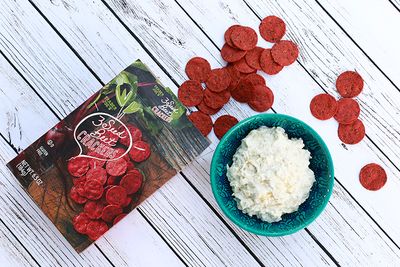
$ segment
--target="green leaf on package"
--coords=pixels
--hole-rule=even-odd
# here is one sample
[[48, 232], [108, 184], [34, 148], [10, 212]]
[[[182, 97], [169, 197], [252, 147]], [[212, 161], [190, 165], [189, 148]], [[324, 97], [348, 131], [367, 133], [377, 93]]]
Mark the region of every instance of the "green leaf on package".
[[142, 104], [138, 102], [134, 101], [130, 103], [129, 106], [128, 106], [122, 111], [126, 114], [136, 113], [137, 112], [143, 109]]
[[130, 84], [124, 83], [125, 84], [117, 85], [115, 92], [117, 102], [121, 108], [122, 107], [125, 106], [127, 102], [131, 99], [136, 97], [136, 93], [132, 88]]
[[120, 107], [122, 107], [126, 105], [128, 105], [136, 98], [138, 83], [137, 78], [136, 76], [125, 71], [122, 71], [115, 79], [116, 87], [115, 91], [117, 103], [118, 103]]

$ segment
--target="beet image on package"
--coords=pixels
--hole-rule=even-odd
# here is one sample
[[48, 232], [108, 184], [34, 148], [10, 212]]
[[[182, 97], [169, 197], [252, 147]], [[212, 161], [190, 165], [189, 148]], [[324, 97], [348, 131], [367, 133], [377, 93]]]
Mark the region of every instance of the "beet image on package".
[[131, 211], [147, 198], [208, 147], [209, 142], [186, 116], [186, 109], [168, 87], [164, 87], [141, 61], [137, 60], [120, 73], [100, 90], [11, 161], [7, 165], [30, 196], [69, 242], [76, 251], [82, 251], [121, 220]]

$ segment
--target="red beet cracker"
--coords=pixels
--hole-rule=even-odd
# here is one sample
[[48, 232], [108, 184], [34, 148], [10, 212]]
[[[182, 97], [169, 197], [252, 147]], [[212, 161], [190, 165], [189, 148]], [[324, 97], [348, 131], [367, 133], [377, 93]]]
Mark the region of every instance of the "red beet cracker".
[[201, 133], [205, 136], [206, 136], [211, 132], [213, 124], [210, 116], [201, 112], [202, 111], [195, 111], [197, 112], [192, 112], [188, 117], [189, 119]]
[[273, 60], [277, 63], [282, 66], [287, 66], [295, 62], [298, 56], [299, 52], [297, 45], [293, 42], [288, 40], [284, 40], [277, 42], [271, 49], [271, 53]]
[[194, 57], [187, 62], [185, 69], [186, 74], [188, 75], [189, 79], [194, 80], [201, 82], [205, 82], [208, 78], [209, 75], [211, 71], [211, 67], [209, 63], [206, 59], [199, 57]]
[[336, 87], [341, 96], [345, 98], [352, 98], [358, 96], [361, 92], [363, 88], [364, 83], [362, 78], [357, 72], [351, 71], [346, 71], [339, 75], [336, 81]]
[[346, 144], [356, 144], [358, 143], [364, 138], [365, 134], [365, 129], [364, 124], [359, 120], [357, 120], [351, 124], [339, 124], [338, 133], [338, 135], [341, 141]]
[[179, 87], [178, 92], [178, 97], [179, 99], [184, 105], [189, 107], [198, 105], [203, 99], [203, 88], [200, 83], [200, 82], [192, 80], [187, 80], [189, 81], [186, 81]]
[[338, 101], [338, 109], [334, 117], [339, 123], [344, 124], [350, 124], [357, 120], [359, 116], [360, 112], [360, 107], [358, 103], [354, 99], [348, 98], [343, 98]]
[[359, 180], [362, 186], [368, 190], [375, 191], [376, 191], [382, 188], [385, 184], [387, 180], [387, 175], [384, 169], [379, 165], [375, 163], [371, 163], [366, 165], [361, 169], [359, 176]]
[[259, 26], [260, 35], [267, 41], [270, 42], [275, 43], [281, 40], [284, 35], [286, 30], [286, 26], [284, 21], [280, 18], [275, 16], [266, 16], [261, 22]]
[[326, 120], [332, 118], [337, 112], [338, 108], [338, 104], [335, 98], [332, 96], [328, 94], [319, 94], [312, 99], [310, 103], [310, 110], [313, 116], [318, 119], [321, 120]]
[[221, 139], [225, 134], [230, 129], [236, 124], [238, 123], [238, 120], [234, 117], [230, 115], [222, 115], [215, 121], [214, 126], [214, 132], [218, 139]]

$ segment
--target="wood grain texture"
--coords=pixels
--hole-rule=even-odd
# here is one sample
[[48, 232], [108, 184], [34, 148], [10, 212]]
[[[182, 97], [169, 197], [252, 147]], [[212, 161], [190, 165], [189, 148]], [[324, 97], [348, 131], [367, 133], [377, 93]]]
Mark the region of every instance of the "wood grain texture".
[[[99, 87], [99, 83], [90, 74], [90, 73], [79, 60], [73, 60], [76, 58], [73, 52], [59, 38], [47, 24], [30, 5], [27, 1], [8, 1], [3, 3], [0, 7], [1, 18], [2, 22], [0, 26], [1, 31], [0, 40], [2, 52], [10, 56], [12, 55], [13, 51], [18, 51], [20, 55], [18, 62], [19, 71], [23, 73], [31, 85], [42, 90], [42, 96], [52, 109], [64, 117], [73, 109], [85, 101], [92, 94], [89, 92], [81, 91], [81, 88], [91, 88], [91, 92], [95, 92]], [[60, 84], [64, 84], [68, 85], [66, 90], [59, 90]], [[44, 39], [46, 44], [51, 42], [52, 46], [45, 48], [42, 45]], [[39, 20], [39, 23], [32, 23], [26, 19], [32, 16], [32, 20]], [[33, 63], [41, 67], [36, 70], [32, 68]], [[45, 73], [52, 78], [44, 79], [42, 73]], [[79, 68], [86, 69], [84, 73], [77, 72]], [[59, 92], [60, 97], [54, 97], [54, 92]], [[24, 32], [25, 34], [16, 34], [16, 32]], [[21, 8], [20, 4], [29, 9]], [[46, 28], [41, 26], [46, 24]], [[61, 50], [65, 54], [60, 54]], [[56, 66], [53, 62], [57, 62]]]
[[[308, 106], [310, 100], [318, 91], [317, 86], [310, 76], [306, 74], [298, 64], [288, 68], [281, 74], [275, 77], [267, 77], [267, 81], [277, 93], [277, 102], [274, 107], [278, 112], [288, 113], [304, 119], [308, 122], [321, 128], [321, 124], [312, 119], [309, 113]], [[173, 1], [163, 1], [163, 5], [159, 7], [156, 4], [147, 10], [142, 10], [144, 6], [138, 7], [133, 2], [128, 11], [134, 12], [139, 9], [140, 14], [144, 14], [148, 18], [150, 13], [148, 10], [155, 10], [154, 21], [162, 20], [164, 24], [169, 23], [163, 30], [168, 29], [170, 35], [173, 30], [175, 39], [179, 38], [183, 44], [195, 39], [200, 39], [202, 32], [193, 25], [190, 20], [183, 20], [184, 14], [178, 10]], [[215, 44], [219, 43], [221, 48], [223, 41], [222, 34], [227, 27], [223, 26], [224, 22], [231, 16], [237, 15], [236, 22], [240, 21], [255, 28], [259, 25], [259, 21], [253, 14], [253, 23], [247, 20], [251, 14], [249, 9], [247, 14], [243, 14], [243, 10], [246, 10], [246, 6], [240, 6], [234, 9], [232, 5], [225, 5], [220, 2], [212, 2], [205, 4], [202, 2], [201, 6], [203, 9], [202, 14], [206, 14], [207, 21], [198, 17], [194, 17], [195, 22], [207, 24], [208, 27], [203, 29], [218, 32], [217, 36], [209, 35]], [[128, 6], [122, 6], [115, 2], [110, 1], [111, 4], [116, 3], [115, 10], [121, 10], [117, 13], [128, 25], [132, 31], [136, 32], [140, 30], [140, 21], [134, 21], [134, 16], [127, 16], [128, 10]], [[197, 55], [204, 56], [205, 52], [201, 49], [208, 42], [209, 51], [211, 46], [209, 39], [202, 39], [190, 53], [179, 52], [184, 55], [174, 57], [176, 61], [187, 58], [198, 51]], [[341, 146], [336, 135], [336, 129], [328, 128], [327, 133], [329, 142], [340, 152], [336, 155], [348, 154], [346, 150]], [[369, 247], [369, 244], [362, 244], [367, 253], [375, 251], [375, 249], [382, 250], [384, 255], [387, 251], [392, 252], [393, 244], [387, 246], [384, 241], [375, 248]], [[347, 161], [348, 164], [341, 165], [343, 181], [347, 177], [346, 171], [353, 168], [355, 172], [357, 171], [356, 166], [349, 165], [351, 161]], [[218, 50], [212, 49], [213, 54], [206, 56], [214, 67], [218, 66], [213, 57], [219, 55]], [[177, 28], [176, 19], [180, 18], [181, 24], [185, 25], [187, 35], [179, 34], [185, 30]], [[359, 245], [362, 239], [352, 239], [350, 235], [345, 242], [350, 242], [354, 245]], [[367, 160], [377, 160], [376, 152], [369, 152], [366, 157]], [[352, 182], [354, 188], [361, 192], [363, 192], [355, 178]], [[347, 261], [353, 260], [353, 263], [357, 263], [360, 259], [349, 255]], [[336, 242], [341, 242], [342, 237], [341, 233], [336, 231]], [[306, 88], [314, 88], [314, 90], [310, 89], [306, 92], [298, 89], [298, 85], [302, 85]], [[392, 262], [397, 259], [397, 255], [393, 254], [391, 258], [388, 262]], [[183, 49], [175, 49], [180, 51], [185, 50], [189, 50], [190, 45], [185, 45]], [[189, 179], [198, 180], [195, 176], [188, 176]], [[235, 110], [229, 107], [229, 112], [234, 114]], [[144, 40], [148, 37], [143, 37], [143, 42], [147, 44], [150, 41]], [[185, 61], [180, 64], [183, 72]], [[368, 263], [368, 258], [363, 258], [364, 263]], [[380, 237], [377, 234], [374, 238], [379, 241]], [[209, 175], [203, 175], [203, 179], [207, 179]], [[348, 252], [343, 247], [342, 254]], [[357, 173], [352, 173], [353, 177], [357, 177]], [[318, 231], [312, 233], [318, 237]], [[242, 104], [240, 111], [245, 111]], [[225, 10], [229, 15], [223, 16]], [[233, 24], [235, 21], [230, 21], [229, 25]], [[151, 31], [158, 31], [157, 27]], [[330, 124], [335, 127], [334, 121]], [[181, 5], [185, 4], [182, 0]], [[211, 19], [212, 24], [208, 23]], [[150, 29], [146, 32], [151, 33]], [[240, 118], [240, 114], [236, 114]]]
[[336, 0], [332, 1], [322, 0], [317, 1], [340, 26], [382, 71], [400, 88], [400, 70], [398, 63], [400, 60], [400, 35], [396, 33], [400, 24], [400, 18], [399, 13], [388, 0], [378, 0], [367, 2], [360, 0], [347, 1], [345, 0]]
[[[84, 46], [84, 43], [69, 36], [68, 32], [80, 32], [84, 36], [95, 28], [99, 33], [99, 38], [93, 41], [91, 46], [101, 55], [101, 47], [105, 45], [100, 38], [103, 36], [109, 36], [115, 34], [115, 37], [107, 39], [107, 44], [108, 49], [114, 49], [110, 53], [114, 55], [120, 53], [117, 58], [122, 58], [125, 50], [117, 51], [125, 46], [129, 48], [137, 49], [141, 48], [131, 36], [124, 35], [124, 29], [121, 30], [119, 23], [111, 19], [105, 21], [107, 28], [101, 25], [105, 22], [99, 18], [109, 18], [107, 10], [94, 4], [82, 3], [75, 2], [72, 9], [63, 9], [60, 5], [52, 6], [41, 5], [37, 2], [38, 6], [49, 19], [53, 22], [55, 26], [87, 62], [94, 61], [85, 51], [89, 48]], [[260, 241], [258, 237], [251, 235], [245, 236], [242, 231], [240, 236], [253, 243], [253, 247], [257, 247], [257, 256], [262, 258], [264, 263], [295, 262], [300, 264], [296, 258], [301, 258], [302, 263], [307, 262], [318, 264], [332, 263], [323, 253], [321, 249], [311, 239], [304, 231], [292, 239], [296, 241], [289, 245], [291, 242], [276, 241], [275, 239]], [[80, 9], [92, 10], [96, 16], [90, 16], [86, 14], [85, 18], [93, 23], [84, 23], [75, 12], [69, 10], [82, 10]], [[102, 54], [103, 59], [108, 63], [104, 66], [115, 65], [119, 63], [124, 65], [129, 63], [128, 59], [121, 63], [112, 57], [106, 57]], [[176, 73], [173, 69], [172, 76], [180, 82], [183, 82], [182, 72]], [[303, 249], [309, 247], [311, 244], [312, 250], [305, 249], [311, 253], [304, 257]], [[123, 36], [124, 43], [115, 42], [116, 36]], [[242, 117], [240, 110], [237, 108], [231, 111]], [[272, 251], [278, 256], [272, 257], [270, 249], [264, 245], [272, 246]], [[281, 251], [284, 250], [288, 253], [276, 253], [278, 251], [273, 247], [279, 247]], [[157, 75], [161, 72], [156, 65], [153, 69]], [[147, 60], [147, 57], [144, 51], [139, 54], [141, 59], [143, 55]], [[74, 18], [70, 23], [66, 23], [68, 17]], [[193, 177], [190, 179], [204, 179], [201, 177]], [[97, 72], [95, 68], [98, 64], [93, 65], [89, 64]], [[71, 29], [65, 29], [66, 25], [70, 25]], [[110, 79], [108, 75], [104, 78], [100, 76], [103, 79]], [[211, 191], [209, 186], [207, 189], [210, 194]], [[172, 85], [173, 89], [176, 90], [176, 86]], [[287, 245], [286, 249], [282, 244]], [[65, 13], [65, 17], [60, 15]], [[183, 57], [180, 55], [175, 58]], [[149, 63], [145, 60], [148, 65]]]
[[[198, 196], [182, 177], [178, 175], [159, 190], [149, 199], [140, 206], [140, 210], [149, 218], [151, 222], [162, 234], [167, 241], [189, 266], [260, 266], [253, 258], [248, 256], [244, 248], [226, 227], [223, 223], [215, 223], [216, 220], [220, 221], [210, 209], [205, 207], [205, 203]], [[168, 204], [170, 208], [165, 208]]]
[[13, 266], [17, 267], [28, 266], [39, 266], [35, 260], [30, 256], [28, 252], [19, 242], [15, 237], [1, 221], [0, 226], [0, 266]]
[[[164, 194], [163, 202], [157, 201], [156, 196], [143, 204], [140, 208], [153, 223], [154, 227], [158, 227], [164, 236], [178, 252], [187, 255], [188, 264], [195, 265], [223, 265], [254, 266], [258, 265], [255, 259], [240, 243], [236, 238], [214, 214], [184, 179], [175, 178], [155, 194]], [[83, 79], [97, 84], [91, 88], [86, 89], [79, 87], [80, 95], [89, 95], [100, 88], [100, 84], [84, 67], [80, 68], [79, 60], [74, 54], [70, 58], [63, 60], [62, 65], [66, 62], [74, 62], [62, 71], [68, 80], [79, 79], [76, 75], [83, 75]], [[45, 32], [49, 27], [29, 3], [25, 4], [10, 2], [13, 10], [22, 10], [29, 12], [29, 16], [19, 15], [20, 24], [35, 25], [30, 33], [22, 31], [25, 27], [21, 25], [20, 33], [24, 35], [35, 36], [34, 28], [40, 29]], [[42, 47], [30, 53], [44, 53], [50, 51], [57, 53], [56, 59], [64, 55], [68, 55], [69, 48], [60, 49], [62, 40], [54, 33], [50, 31], [46, 34], [53, 35], [46, 38], [51, 41], [45, 43], [40, 39], [31, 39], [30, 42], [34, 42]], [[42, 90], [51, 92], [50, 98], [65, 102], [71, 96], [64, 97], [72, 84], [58, 80], [58, 90], [50, 90], [51, 88], [34, 87], [42, 98], [46, 97]], [[31, 73], [40, 73], [41, 78], [34, 81], [47, 86], [46, 80], [55, 80], [54, 71], [47, 72], [41, 70], [42, 66], [29, 59]], [[50, 128], [53, 124], [47, 120], [39, 122], [44, 128]], [[117, 253], [110, 253], [103, 251], [110, 259], [122, 257]], [[72, 107], [64, 110], [56, 109], [57, 115], [61, 117], [63, 113], [72, 111]], [[49, 62], [47, 67], [62, 68], [57, 61]], [[135, 243], [129, 243], [130, 247], [125, 247], [127, 253], [135, 247]], [[23, 130], [25, 136], [30, 137], [29, 129]], [[15, 50], [11, 57], [18, 56], [18, 52]], [[183, 192], [187, 193], [186, 198], [180, 198]], [[31, 43], [20, 44], [22, 46], [31, 46]], [[41, 56], [32, 54], [32, 59]], [[219, 230], [210, 232], [210, 227]], [[196, 251], [196, 257], [192, 258], [193, 251]], [[146, 205], [152, 205], [152, 211], [146, 211], [151, 208]], [[58, 50], [52, 51], [53, 44]], [[47, 109], [40, 111], [50, 113]], [[21, 103], [14, 103], [15, 107]], [[178, 236], [175, 232], [182, 233]], [[20, 40], [26, 40], [22, 36]], [[12, 62], [17, 65], [17, 61]]]
[[[333, 196], [323, 216], [319, 218], [318, 224], [314, 224], [309, 229], [314, 232], [319, 232], [318, 236], [325, 246], [330, 248], [329, 251], [338, 257], [339, 263], [343, 266], [396, 266], [400, 261], [400, 251], [386, 235], [377, 226], [370, 218], [365, 218], [365, 212], [353, 201], [349, 201], [348, 195], [341, 186], [336, 186], [333, 192]], [[349, 260], [349, 250], [354, 256], [355, 262]], [[336, 217], [340, 217], [344, 220], [338, 223]], [[338, 233], [334, 237], [332, 233]]]
[[158, 234], [149, 224], [141, 214], [137, 210], [133, 210], [119, 223], [108, 232], [105, 235], [104, 242], [96, 242], [101, 249], [107, 250], [107, 246], [112, 246], [118, 253], [123, 262], [118, 262], [112, 261], [115, 266], [178, 266], [185, 266], [183, 262], [178, 258], [168, 246], [167, 243], [162, 240]]

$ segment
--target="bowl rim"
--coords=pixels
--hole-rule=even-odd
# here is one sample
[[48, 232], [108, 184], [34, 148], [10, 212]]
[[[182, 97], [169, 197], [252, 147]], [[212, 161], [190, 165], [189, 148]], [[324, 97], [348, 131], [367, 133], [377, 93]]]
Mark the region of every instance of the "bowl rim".
[[[223, 137], [218, 144], [213, 154], [213, 155], [210, 167], [210, 181], [214, 197], [216, 200], [218, 205], [225, 215], [234, 223], [241, 228], [247, 231], [258, 235], [267, 236], [283, 236], [292, 234], [309, 226], [322, 212], [326, 207], [333, 192], [334, 180], [334, 167], [332, 158], [329, 149], [320, 135], [310, 126], [304, 122], [298, 119], [288, 115], [276, 113], [265, 113], [252, 116], [241, 121], [231, 128]], [[255, 229], [246, 225], [244, 225], [231, 214], [223, 203], [217, 192], [216, 183], [216, 175], [214, 166], [216, 165], [216, 155], [220, 153], [222, 146], [230, 136], [244, 124], [259, 117], [266, 118], [272, 118], [274, 119], [278, 117], [298, 122], [303, 125], [305, 129], [311, 133], [318, 141], [326, 152], [327, 160], [330, 171], [331, 178], [329, 184], [329, 189], [322, 204], [318, 208], [318, 209], [314, 215], [305, 219], [303, 223], [299, 226], [288, 230], [277, 232], [271, 232]]]

